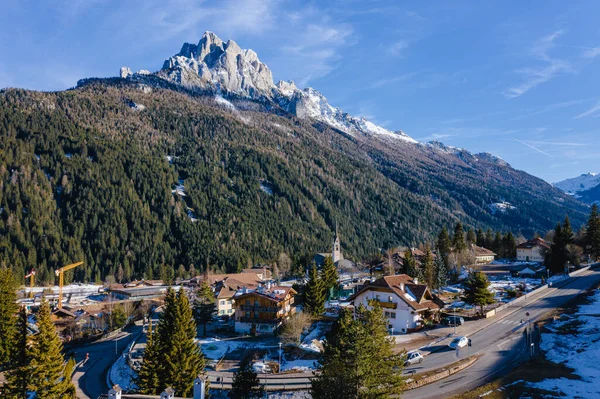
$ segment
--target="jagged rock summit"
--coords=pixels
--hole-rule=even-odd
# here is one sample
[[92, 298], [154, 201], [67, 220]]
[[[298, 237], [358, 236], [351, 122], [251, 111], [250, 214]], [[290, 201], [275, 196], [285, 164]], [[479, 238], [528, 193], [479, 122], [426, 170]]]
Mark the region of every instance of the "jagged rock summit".
[[[418, 142], [401, 131], [391, 131], [362, 118], [355, 117], [329, 104], [324, 95], [312, 88], [299, 89], [293, 81], [281, 81], [275, 85], [270, 68], [260, 61], [256, 52], [250, 49], [241, 49], [238, 44], [231, 40], [225, 42], [212, 32], [205, 32], [198, 44], [185, 43], [178, 54], [171, 57], [164, 62], [162, 69], [153, 75], [189, 89], [210, 89], [215, 91], [221, 96], [231, 96], [270, 101], [287, 111], [301, 118], [312, 118], [325, 123], [348, 134], [396, 140], [412, 143]], [[129, 68], [123, 67], [120, 72], [120, 77], [140, 79], [142, 71], [132, 75]]]

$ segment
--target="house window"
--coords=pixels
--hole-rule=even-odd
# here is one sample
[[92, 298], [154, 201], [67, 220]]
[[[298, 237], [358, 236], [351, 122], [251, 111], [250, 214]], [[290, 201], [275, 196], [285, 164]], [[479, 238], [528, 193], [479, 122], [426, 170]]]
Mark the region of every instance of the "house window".
[[386, 311], [385, 311], [384, 315], [385, 313], [385, 317], [390, 317], [390, 312]]
[[245, 317], [249, 318], [250, 316], [250, 312], [248, 311], [245, 312]]
[[228, 309], [227, 312], [229, 314], [231, 314], [233, 311], [233, 309]]
[[220, 310], [219, 313], [219, 314], [223, 315], [225, 313], [224, 310]]
[[259, 300], [255, 300], [254, 305], [255, 306], [259, 306]]
[[388, 302], [392, 302], [393, 301], [393, 297], [391, 296], [388, 297]]
[[226, 301], [225, 300], [221, 300], [220, 303], [221, 306], [224, 306]]
[[378, 293], [376, 296], [376, 300], [379, 301], [380, 300], [380, 296]]
[[392, 319], [395, 319], [396, 317], [396, 313], [395, 312], [391, 312], [390, 314]]

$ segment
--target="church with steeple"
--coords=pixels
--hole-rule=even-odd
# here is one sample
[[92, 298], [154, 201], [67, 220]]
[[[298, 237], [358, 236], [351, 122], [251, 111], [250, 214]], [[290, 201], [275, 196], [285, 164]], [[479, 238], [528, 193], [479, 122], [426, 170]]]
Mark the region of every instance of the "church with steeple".
[[341, 248], [340, 237], [338, 229], [338, 225], [336, 221], [336, 226], [333, 238], [332, 249], [331, 253], [319, 253], [314, 256], [313, 260], [319, 269], [324, 263], [326, 257], [331, 257], [338, 270], [346, 270], [357, 267], [353, 262], [344, 258]]

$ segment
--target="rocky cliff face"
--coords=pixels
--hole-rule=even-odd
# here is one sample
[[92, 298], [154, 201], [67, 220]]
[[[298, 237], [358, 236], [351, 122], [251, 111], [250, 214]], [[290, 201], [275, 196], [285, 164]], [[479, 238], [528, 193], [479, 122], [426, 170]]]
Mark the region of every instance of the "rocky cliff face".
[[[331, 106], [323, 95], [313, 88], [299, 89], [293, 81], [281, 81], [275, 85], [269, 67], [260, 61], [254, 50], [242, 49], [232, 39], [225, 42], [211, 32], [205, 32], [198, 44], [185, 43], [179, 53], [165, 61], [161, 70], [153, 75], [188, 88], [211, 89], [223, 96], [238, 96], [269, 101], [300, 118], [313, 118], [351, 135], [360, 135], [387, 140], [398, 140], [410, 143], [418, 143], [401, 131], [391, 131], [362, 118], [355, 117], [336, 107]], [[124, 66], [119, 74], [123, 78], [136, 77]]]

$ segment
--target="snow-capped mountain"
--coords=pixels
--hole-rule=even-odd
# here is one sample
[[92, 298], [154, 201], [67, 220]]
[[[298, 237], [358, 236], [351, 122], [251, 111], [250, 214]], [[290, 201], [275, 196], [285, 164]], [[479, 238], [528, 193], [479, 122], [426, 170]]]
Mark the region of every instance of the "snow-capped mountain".
[[591, 172], [589, 173], [583, 174], [577, 177], [564, 180], [553, 184], [554, 186], [567, 193], [574, 195], [579, 193], [585, 191], [589, 190], [599, 185], [600, 185], [600, 174]]
[[[260, 61], [257, 54], [252, 50], [241, 49], [232, 39], [225, 42], [211, 32], [205, 32], [198, 44], [185, 43], [179, 53], [165, 61], [162, 69], [152, 75], [188, 88], [213, 89], [221, 96], [236, 96], [259, 100], [263, 99], [271, 101], [287, 111], [301, 118], [313, 118], [352, 135], [356, 134], [383, 139], [390, 139], [413, 143], [418, 142], [399, 130], [393, 131], [383, 128], [364, 118], [355, 117], [336, 107], [331, 106], [323, 94], [312, 88], [299, 89], [293, 81], [281, 81], [275, 85], [269, 67]], [[121, 78], [142, 78], [148, 74], [146, 70], [132, 74], [128, 67], [122, 67], [120, 73]]]

